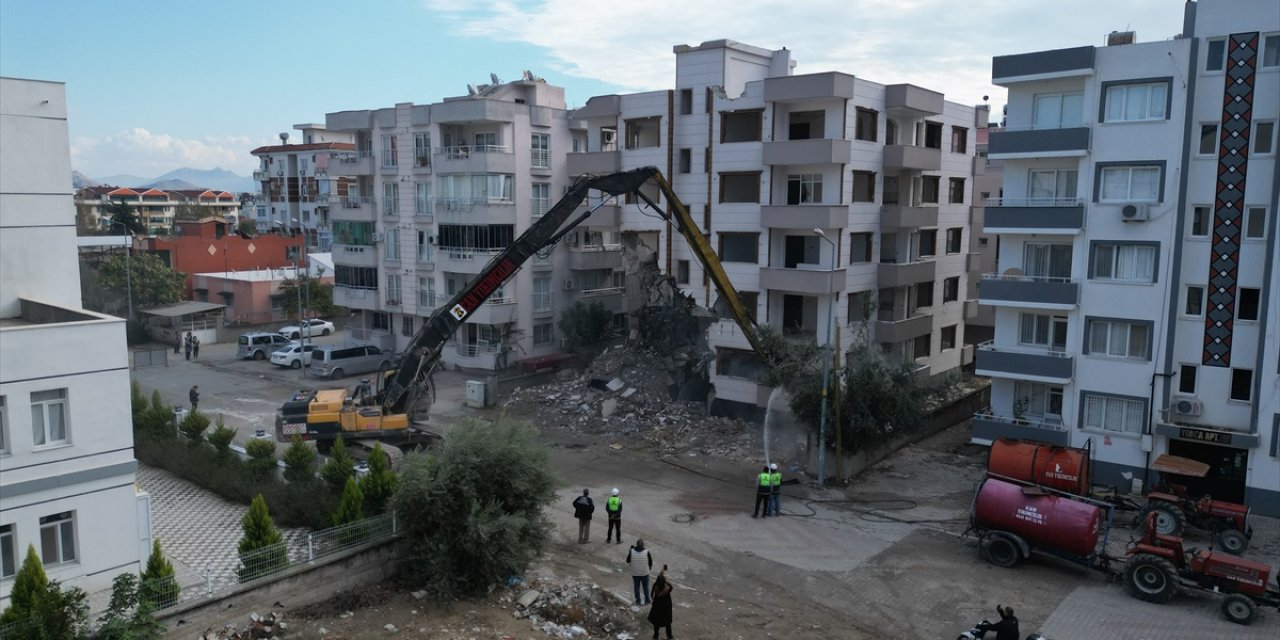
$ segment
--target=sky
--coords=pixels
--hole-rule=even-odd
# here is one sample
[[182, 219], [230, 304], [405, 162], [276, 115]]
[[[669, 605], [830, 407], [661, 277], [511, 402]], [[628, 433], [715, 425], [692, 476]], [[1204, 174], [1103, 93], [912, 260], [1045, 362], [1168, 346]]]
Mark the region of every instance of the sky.
[[491, 72], [504, 80], [517, 80], [525, 69], [565, 89], [570, 108], [582, 106], [590, 96], [673, 88], [674, 45], [726, 39], [769, 49], [790, 48], [797, 74], [840, 71], [885, 84], [908, 82], [945, 93], [947, 100], [979, 105], [987, 95], [997, 117], [1006, 93], [989, 83], [992, 56], [1102, 43], [1109, 31], [1133, 29], [1141, 42], [1166, 39], [1180, 32], [1183, 0], [967, 0], [629, 0], [360, 0], [221, 0], [214, 2], [131, 0], [0, 0], [0, 75], [66, 82], [73, 168], [91, 177], [127, 174], [153, 178], [178, 167], [223, 168], [247, 176], [258, 164], [248, 151], [305, 122], [323, 123], [326, 112], [389, 107], [400, 101], [424, 104], [466, 94], [467, 84], [488, 83]]

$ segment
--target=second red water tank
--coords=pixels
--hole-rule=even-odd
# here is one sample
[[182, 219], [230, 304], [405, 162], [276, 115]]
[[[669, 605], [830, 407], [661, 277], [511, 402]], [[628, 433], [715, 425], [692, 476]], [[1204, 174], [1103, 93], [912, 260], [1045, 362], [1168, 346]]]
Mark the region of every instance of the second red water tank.
[[1079, 495], [1088, 495], [1090, 488], [1090, 462], [1088, 450], [1083, 449], [1001, 438], [992, 443], [988, 461], [988, 473], [1040, 485]]
[[994, 478], [988, 478], [981, 484], [974, 506], [974, 524], [984, 529], [1008, 531], [1019, 535], [1032, 545], [1083, 558], [1093, 555], [1103, 531], [1105, 511], [1100, 507], [1068, 497], [1046, 494], [1033, 487], [1026, 487]]

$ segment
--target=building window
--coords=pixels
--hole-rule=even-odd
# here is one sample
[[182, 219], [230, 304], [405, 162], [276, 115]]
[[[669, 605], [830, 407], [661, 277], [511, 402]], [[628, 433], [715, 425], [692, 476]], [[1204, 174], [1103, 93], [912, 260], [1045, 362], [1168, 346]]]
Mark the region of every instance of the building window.
[[1142, 400], [1105, 396], [1086, 393], [1084, 397], [1082, 428], [1136, 435], [1141, 433], [1145, 422], [1145, 407]]
[[550, 200], [550, 183], [538, 183], [536, 182], [531, 184], [531, 217], [538, 218], [546, 214], [549, 210], [551, 205]]
[[1015, 386], [1014, 412], [1016, 417], [1018, 413], [1045, 422], [1061, 422], [1064, 392], [1063, 387], [1023, 381], [1018, 381]]
[[850, 236], [850, 264], [868, 263], [872, 261], [873, 233], [852, 233]]
[[847, 321], [850, 323], [857, 321], [865, 321], [871, 318], [872, 304], [872, 292], [868, 291], [851, 292], [847, 297]]
[[1260, 68], [1271, 68], [1280, 67], [1280, 34], [1272, 33], [1262, 36], [1262, 52]]
[[1026, 275], [1033, 278], [1056, 278], [1067, 279], [1071, 278], [1072, 244], [1027, 243], [1024, 247], [1024, 259], [1023, 270]]
[[679, 158], [678, 160], [680, 173], [691, 173], [691, 168], [692, 160], [690, 148], [681, 148], [679, 151]]
[[1167, 106], [1169, 98], [1169, 83], [1164, 81], [1150, 83], [1110, 85], [1106, 87], [1104, 97], [1105, 103], [1103, 108], [1104, 122], [1126, 122], [1164, 120], [1167, 116]]
[[959, 276], [944, 278], [943, 285], [943, 303], [958, 301]]
[[1198, 317], [1203, 315], [1204, 296], [1205, 290], [1203, 286], [1188, 286], [1186, 290], [1186, 298], [1184, 310], [1185, 315]]
[[415, 185], [415, 215], [420, 216], [428, 216], [432, 215], [431, 193], [431, 183], [427, 182], [417, 182]]
[[676, 280], [677, 284], [686, 285], [690, 284], [690, 261], [686, 259], [681, 259], [676, 261]]
[[1083, 93], [1063, 93], [1061, 94], [1043, 94], [1034, 96], [1033, 103], [1033, 128], [1039, 130], [1081, 127], [1083, 123]]
[[68, 511], [40, 518], [41, 556], [42, 563], [47, 567], [56, 564], [75, 561], [77, 557], [76, 550], [73, 512]]
[[680, 89], [680, 115], [691, 115], [693, 111], [693, 90], [690, 88]]
[[871, 203], [875, 202], [875, 192], [876, 174], [873, 172], [856, 170], [852, 172], [852, 202], [867, 202]]
[[434, 295], [434, 281], [429, 277], [418, 277], [418, 302], [417, 306], [424, 309], [430, 309], [435, 306]]
[[758, 263], [758, 255], [759, 233], [720, 233], [718, 235], [720, 247], [720, 261], [725, 262]]
[[927, 282], [918, 283], [915, 287], [916, 304], [917, 308], [932, 307], [934, 302], [934, 283], [931, 281]]
[[549, 168], [550, 142], [550, 135], [542, 133], [531, 133], [531, 168]]
[[384, 254], [386, 260], [392, 261], [396, 261], [400, 260], [400, 230], [397, 228], [390, 228], [385, 231]]
[[1028, 190], [1030, 197], [1030, 206], [1043, 205], [1074, 204], [1077, 197], [1078, 172], [1074, 170], [1029, 170]]
[[1091, 264], [1091, 278], [1097, 280], [1108, 280], [1128, 282], [1151, 283], [1155, 281], [1155, 270], [1157, 247], [1153, 245], [1096, 243], [1093, 247], [1093, 258]]
[[1209, 206], [1194, 206], [1190, 234], [1193, 237], [1207, 237], [1209, 233], [1209, 226], [1211, 218], [1211, 211]]
[[1100, 185], [1099, 202], [1108, 203], [1156, 202], [1160, 201], [1160, 190], [1162, 179], [1161, 166], [1112, 166], [1100, 168]]
[[760, 199], [760, 172], [747, 172], [743, 173], [720, 173], [719, 203], [758, 203]]
[[1266, 208], [1262, 207], [1248, 207], [1246, 211], [1246, 222], [1244, 230], [1244, 237], [1247, 239], [1261, 239], [1265, 237], [1266, 223]]
[[1146, 360], [1150, 358], [1151, 327], [1149, 323], [1142, 323], [1113, 320], [1089, 319], [1086, 325], [1086, 353], [1122, 358], [1132, 358]]
[[1274, 121], [1259, 121], [1254, 123], [1254, 130], [1252, 138], [1252, 142], [1253, 148], [1252, 153], [1255, 155], [1268, 155], [1274, 153], [1275, 145], [1274, 139], [1276, 126]]
[[802, 174], [788, 176], [787, 205], [816, 204], [822, 202], [822, 174]]
[[1064, 351], [1066, 347], [1066, 339], [1068, 327], [1068, 322], [1066, 316], [1057, 316], [1029, 313], [1020, 313], [1019, 318], [1019, 333], [1018, 340], [1019, 344], [1040, 347], [1055, 351]]
[[1254, 288], [1240, 287], [1238, 291], [1237, 310], [1237, 319], [1244, 321], [1255, 321], [1259, 319], [1259, 307], [1260, 289]]
[[963, 204], [965, 197], [965, 178], [949, 178], [949, 204]]
[[763, 111], [759, 110], [731, 112], [720, 112], [720, 143], [748, 142], [761, 141]]
[[357, 267], [338, 264], [334, 266], [334, 286], [361, 289], [378, 289], [378, 270], [374, 267]]
[[9, 444], [7, 407], [6, 396], [0, 395], [0, 455], [6, 454], [10, 453]]
[[420, 230], [416, 232], [417, 261], [422, 262], [433, 262], [434, 252], [434, 238], [428, 230]]
[[1198, 147], [1198, 153], [1201, 155], [1214, 155], [1217, 149], [1218, 127], [1218, 123], [1200, 124], [1200, 135]]
[[878, 141], [878, 112], [874, 110], [858, 107], [856, 109], [855, 132], [855, 139], [874, 142]]
[[397, 143], [395, 134], [382, 134], [381, 139], [382, 144], [381, 163], [382, 168], [394, 168], [398, 166], [397, 155]]
[[938, 149], [942, 148], [943, 127], [942, 123], [926, 121], [924, 123], [924, 147], [929, 148]]
[[968, 128], [953, 126], [951, 140], [951, 153], [967, 154], [967, 138]]
[[921, 203], [936, 204], [939, 202], [940, 176], [923, 176], [921, 180]]
[[956, 345], [957, 325], [950, 325], [942, 328], [940, 334], [940, 350], [944, 351], [955, 348]]
[[382, 205], [386, 216], [394, 216], [399, 214], [399, 203], [398, 199], [399, 193], [399, 184], [396, 182], [384, 182], [383, 204]]
[[1196, 390], [1196, 382], [1198, 371], [1198, 367], [1194, 365], [1180, 365], [1179, 375], [1178, 392], [1185, 394], [1194, 394]]
[[962, 250], [963, 227], [948, 229], [946, 233], [946, 252], [949, 254], [959, 254]]
[[1226, 43], [1225, 38], [1216, 38], [1208, 40], [1206, 50], [1206, 54], [1205, 71], [1222, 71], [1225, 65]]
[[67, 388], [31, 392], [31, 412], [34, 446], [42, 446], [69, 443], [67, 405]]
[[397, 305], [401, 304], [402, 299], [401, 276], [398, 274], [387, 274], [387, 289], [385, 299], [387, 305]]
[[1247, 402], [1251, 400], [1253, 371], [1249, 369], [1232, 368], [1231, 386], [1228, 399]]
[[402, 336], [411, 337], [414, 335], [414, 316], [405, 313], [402, 317]]
[[551, 284], [552, 280], [550, 277], [541, 276], [533, 278], [532, 282], [533, 290], [533, 310], [536, 312], [546, 312], [551, 311], [553, 307], [552, 292]]
[[12, 524], [0, 526], [0, 579], [12, 577], [16, 574], [17, 561], [16, 556], [16, 543], [14, 527]]
[[918, 234], [918, 253], [919, 257], [931, 257], [936, 255], [936, 245], [937, 229], [921, 230]]
[[414, 135], [415, 151], [415, 166], [420, 167], [427, 167], [431, 166], [431, 134], [428, 132], [419, 132]]
[[552, 344], [554, 341], [554, 325], [550, 322], [538, 323], [533, 325], [533, 343], [538, 346]]
[[931, 335], [927, 334], [913, 338], [913, 358], [924, 358], [930, 356], [931, 352]]

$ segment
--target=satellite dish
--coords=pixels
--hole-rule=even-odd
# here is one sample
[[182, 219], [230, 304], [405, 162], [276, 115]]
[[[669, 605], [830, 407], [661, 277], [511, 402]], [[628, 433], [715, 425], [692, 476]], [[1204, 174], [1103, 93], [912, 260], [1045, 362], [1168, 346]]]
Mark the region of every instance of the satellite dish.
[[982, 98], [985, 104], [989, 99], [989, 97], [988, 95], [984, 95]]
[[287, 145], [288, 143], [289, 133], [285, 132], [281, 132], [278, 136], [283, 144]]
[[497, 86], [502, 84], [502, 82], [499, 78], [495, 73], [491, 73], [490, 76], [493, 85]]
[[477, 88], [474, 84], [467, 84], [468, 95], [473, 96], [477, 95], [479, 92]]

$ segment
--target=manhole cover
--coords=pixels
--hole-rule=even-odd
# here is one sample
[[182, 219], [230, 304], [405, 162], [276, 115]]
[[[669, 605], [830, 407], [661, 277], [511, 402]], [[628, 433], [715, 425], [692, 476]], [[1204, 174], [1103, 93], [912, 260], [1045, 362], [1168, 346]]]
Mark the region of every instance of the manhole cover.
[[676, 523], [683, 524], [692, 523], [697, 517], [691, 513], [682, 513], [671, 516], [671, 520]]

